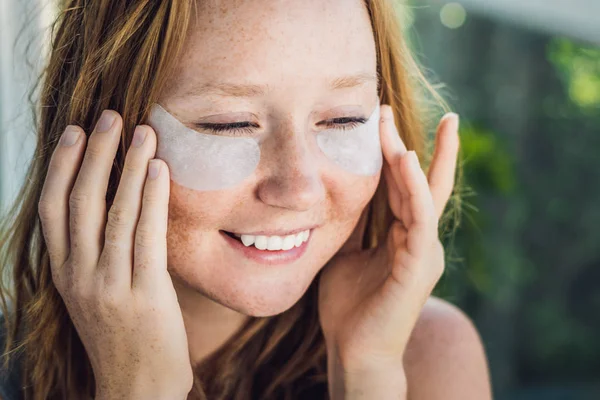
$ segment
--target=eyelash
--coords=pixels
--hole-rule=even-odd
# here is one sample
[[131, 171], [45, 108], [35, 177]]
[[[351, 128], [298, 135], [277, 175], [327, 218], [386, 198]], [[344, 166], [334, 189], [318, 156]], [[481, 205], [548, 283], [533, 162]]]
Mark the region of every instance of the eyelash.
[[[236, 123], [222, 124], [215, 124], [203, 123], [195, 124], [200, 128], [216, 133], [230, 132], [233, 134], [251, 134], [253, 128], [258, 128], [258, 125], [248, 122], [234, 122]], [[342, 130], [352, 129], [364, 123], [368, 120], [362, 117], [343, 117], [341, 118], [336, 118], [323, 122], [327, 127]]]

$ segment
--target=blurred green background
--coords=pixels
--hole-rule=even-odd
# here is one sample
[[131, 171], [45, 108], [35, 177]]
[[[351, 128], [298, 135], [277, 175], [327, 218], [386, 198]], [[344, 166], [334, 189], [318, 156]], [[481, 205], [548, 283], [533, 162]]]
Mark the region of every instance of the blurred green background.
[[[600, 399], [600, 198], [600, 47], [592, 40], [568, 35], [568, 27], [554, 34], [552, 28], [538, 29], [493, 13], [470, 12], [469, 6], [439, 1], [413, 1], [406, 16], [412, 46], [433, 80], [445, 84], [442, 94], [461, 117], [461, 143], [464, 159], [465, 183], [461, 224], [454, 236], [446, 239], [449, 249], [447, 270], [437, 289], [438, 294], [462, 308], [474, 321], [482, 336], [489, 359], [496, 399]], [[600, 13], [596, 17], [600, 30]]]

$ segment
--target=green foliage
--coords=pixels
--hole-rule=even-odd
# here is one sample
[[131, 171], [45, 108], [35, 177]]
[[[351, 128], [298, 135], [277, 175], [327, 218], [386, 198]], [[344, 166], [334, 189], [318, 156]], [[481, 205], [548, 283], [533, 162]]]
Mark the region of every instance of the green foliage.
[[585, 111], [591, 112], [591, 110], [600, 108], [600, 49], [587, 46], [578, 45], [568, 39], [558, 38], [550, 41], [547, 49], [548, 59], [555, 65], [568, 88], [569, 96], [572, 102]]
[[477, 188], [477, 192], [484, 191], [491, 194], [498, 194], [506, 196], [511, 195], [515, 190], [516, 184], [513, 158], [505, 148], [505, 145], [498, 139], [501, 136], [483, 127], [469, 126], [461, 131], [461, 145], [466, 163], [468, 182]]
[[[457, 304], [473, 318], [487, 347], [497, 398], [535, 398], [543, 391], [534, 388], [529, 395], [515, 388], [529, 387], [544, 388], [551, 383], [561, 385], [567, 398], [597, 398], [575, 396], [578, 385], [589, 384], [593, 393], [599, 393], [594, 383], [600, 371], [600, 259], [600, 210], [600, 170], [598, 163], [600, 120], [600, 49], [575, 43], [563, 38], [550, 38], [545, 42], [540, 40], [536, 51], [521, 45], [521, 54], [531, 54], [528, 67], [532, 72], [525, 86], [515, 86], [515, 71], [475, 70], [490, 87], [479, 87], [470, 80], [463, 88], [456, 82], [448, 82], [464, 104], [488, 103], [495, 108], [473, 107], [474, 112], [461, 114], [461, 148], [464, 171], [461, 206], [462, 222], [452, 237], [446, 237], [447, 269], [435, 293]], [[509, 104], [489, 101], [505, 88], [510, 88], [526, 99], [522, 114]], [[461, 68], [469, 68], [483, 57], [479, 54], [458, 55], [466, 58]]]

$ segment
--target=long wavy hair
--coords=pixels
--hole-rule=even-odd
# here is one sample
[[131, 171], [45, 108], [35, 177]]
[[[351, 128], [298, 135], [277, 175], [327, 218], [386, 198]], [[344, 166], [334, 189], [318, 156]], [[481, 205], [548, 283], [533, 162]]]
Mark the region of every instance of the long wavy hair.
[[[48, 253], [38, 218], [38, 203], [51, 155], [66, 124], [77, 124], [89, 133], [103, 110], [109, 108], [121, 113], [124, 123], [121, 141], [113, 166], [107, 196], [107, 204], [112, 202], [135, 126], [145, 121], [151, 104], [156, 102], [182, 49], [185, 36], [195, 11], [195, 0], [70, 0], [60, 2], [60, 11], [53, 25], [49, 59], [38, 82], [41, 87], [41, 97], [34, 108], [37, 137], [37, 146], [24, 184], [2, 225], [0, 240], [0, 301], [7, 331], [4, 353], [4, 368], [18, 368], [24, 397], [28, 399], [93, 399], [95, 392], [94, 375], [87, 355], [63, 302], [52, 281]], [[251, 319], [222, 346], [196, 368], [192, 395], [194, 399], [270, 399], [327, 398], [326, 352], [317, 312], [317, 277], [302, 298], [290, 310], [272, 317]], [[402, 139], [409, 149], [415, 149], [426, 169], [429, 164], [432, 142], [427, 134], [429, 123], [438, 119], [428, 105], [447, 109], [434, 87], [428, 82], [405, 42], [394, 0], [365, 0], [375, 38], [381, 102], [391, 104]], [[371, 248], [384, 239], [392, 218], [388, 204], [385, 183], [383, 178], [368, 208], [368, 221], [363, 242], [364, 248]], [[456, 219], [449, 216], [458, 203], [456, 192], [442, 222]]]

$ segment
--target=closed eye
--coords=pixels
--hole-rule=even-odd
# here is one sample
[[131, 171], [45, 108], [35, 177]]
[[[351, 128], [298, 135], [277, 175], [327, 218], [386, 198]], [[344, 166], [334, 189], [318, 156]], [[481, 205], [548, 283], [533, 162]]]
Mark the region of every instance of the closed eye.
[[[194, 124], [198, 127], [204, 130], [217, 134], [224, 133], [228, 133], [234, 136], [241, 135], [250, 135], [253, 133], [253, 129], [260, 128], [257, 124], [246, 121], [242, 121], [240, 122], [222, 124], [200, 123]], [[348, 130], [355, 128], [360, 125], [365, 123], [367, 119], [363, 117], [342, 117], [320, 122], [316, 125], [323, 125], [328, 129]]]
[[340, 118], [336, 118], [319, 123], [316, 125], [325, 125], [329, 129], [347, 130], [355, 128], [360, 125], [365, 123], [368, 119], [361, 117], [344, 117]]
[[239, 122], [224, 124], [220, 124], [200, 123], [194, 124], [200, 128], [212, 132], [216, 134], [223, 133], [228, 133], [234, 136], [239, 135], [248, 135], [253, 133], [253, 128], [260, 128], [257, 124], [246, 121], [241, 121], [243, 122]]

